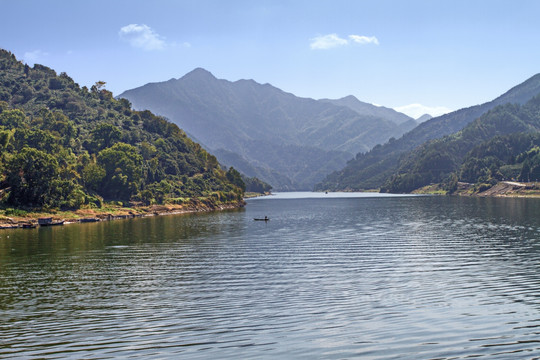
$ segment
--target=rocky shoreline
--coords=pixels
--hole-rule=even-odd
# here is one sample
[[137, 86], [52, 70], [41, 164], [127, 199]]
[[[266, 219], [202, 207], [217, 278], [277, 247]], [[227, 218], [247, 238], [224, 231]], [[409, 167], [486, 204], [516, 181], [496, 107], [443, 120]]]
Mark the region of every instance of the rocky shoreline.
[[29, 213], [22, 216], [3, 216], [0, 220], [0, 229], [35, 228], [39, 226], [48, 226], [107, 221], [166, 215], [173, 215], [193, 213], [218, 211], [236, 209], [244, 207], [245, 201], [238, 201], [238, 202], [215, 205], [211, 205], [200, 203], [187, 205], [155, 205], [143, 207], [129, 208], [118, 208], [111, 211], [103, 211], [96, 209], [82, 209], [70, 212], [44, 213]]
[[[475, 184], [459, 182], [456, 191], [451, 194], [452, 195], [460, 196], [483, 197], [512, 197], [535, 198], [540, 197], [540, 183], [531, 182], [500, 181], [494, 185], [488, 184]], [[432, 184], [416, 190], [411, 193], [416, 194], [448, 195], [447, 191], [443, 189], [442, 184]]]

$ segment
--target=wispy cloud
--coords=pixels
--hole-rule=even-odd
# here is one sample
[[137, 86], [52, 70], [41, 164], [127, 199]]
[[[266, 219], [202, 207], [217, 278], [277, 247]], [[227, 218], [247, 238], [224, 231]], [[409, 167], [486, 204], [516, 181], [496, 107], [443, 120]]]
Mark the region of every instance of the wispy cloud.
[[348, 40], [341, 38], [336, 34], [327, 34], [329, 35], [319, 36], [311, 39], [310, 48], [315, 49], [324, 50], [340, 46], [348, 45]]
[[423, 115], [428, 114], [434, 117], [442, 115], [451, 112], [452, 110], [447, 108], [443, 106], [437, 106], [433, 107], [427, 106], [420, 104], [411, 104], [394, 108], [397, 112], [401, 112], [415, 119], [417, 119]]
[[372, 44], [379, 45], [379, 43], [378, 39], [374, 36], [351, 35], [350, 35], [349, 34], [349, 38], [352, 42], [364, 45], [365, 44]]
[[370, 44], [379, 45], [379, 41], [376, 37], [372, 36], [354, 35], [355, 34], [350, 35], [346, 38], [342, 38], [333, 32], [332, 34], [323, 35], [312, 38], [310, 44], [310, 48], [314, 50], [325, 50], [337, 47], [346, 46], [352, 44], [356, 44], [365, 45]]
[[146, 51], [161, 50], [166, 47], [166, 43], [164, 39], [151, 28], [144, 24], [130, 24], [120, 28], [119, 35], [122, 40], [128, 42], [132, 46], [136, 48], [140, 48]]
[[33, 51], [27, 52], [24, 53], [23, 58], [24, 62], [30, 65], [34, 65], [36, 63], [40, 61], [44, 61], [42, 60], [49, 55], [48, 53], [38, 49]]

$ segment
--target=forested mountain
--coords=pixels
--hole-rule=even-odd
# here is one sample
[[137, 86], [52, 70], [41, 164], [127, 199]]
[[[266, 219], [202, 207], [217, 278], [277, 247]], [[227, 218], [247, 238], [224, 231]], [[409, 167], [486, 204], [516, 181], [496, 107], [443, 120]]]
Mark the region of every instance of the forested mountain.
[[200, 200], [216, 203], [241, 201], [245, 185], [236, 170], [222, 171], [217, 159], [191, 140], [178, 126], [148, 111], [134, 111], [127, 99], [114, 100], [111, 92], [104, 89], [105, 82], [98, 82], [90, 89], [78, 85], [65, 73], [58, 74], [50, 68], [37, 64], [31, 67], [20, 62], [8, 51], [0, 50], [0, 184], [2, 201], [17, 207], [77, 209], [84, 206], [101, 207], [103, 199], [144, 204], [169, 202], [180, 203], [196, 197]]
[[[480, 117], [458, 132], [426, 143], [410, 152], [401, 160], [399, 169], [383, 187], [381, 191], [396, 192], [408, 192], [429, 184], [442, 182], [451, 183], [458, 180], [472, 183], [513, 178], [518, 178], [521, 173], [523, 162], [529, 157], [521, 154], [532, 150], [538, 143], [538, 133], [540, 129], [540, 95], [523, 105], [513, 104], [500, 105]], [[536, 174], [538, 170], [531, 171], [527, 170], [520, 178], [539, 178]], [[540, 167], [540, 163], [529, 163], [529, 168]], [[502, 165], [513, 165], [513, 168], [506, 167], [501, 170]], [[535, 160], [534, 155], [530, 161]], [[534, 150], [536, 155], [538, 151]]]
[[376, 146], [370, 151], [365, 153], [358, 153], [354, 159], [350, 160], [345, 168], [331, 174], [322, 182], [315, 187], [319, 190], [333, 190], [346, 189], [355, 190], [380, 188], [384, 184], [394, 175], [401, 165], [401, 160], [408, 157], [404, 154], [419, 146], [427, 141], [439, 138], [457, 132], [468, 124], [496, 106], [508, 103], [523, 104], [540, 93], [540, 74], [537, 74], [523, 83], [515, 87], [491, 102], [463, 109], [431, 119], [422, 123], [415, 128], [396, 140], [392, 139], [385, 144]]
[[164, 82], [148, 84], [125, 92], [118, 96], [130, 100], [137, 109], [148, 109], [170, 119], [203, 144], [214, 153], [227, 155], [219, 158], [224, 164], [247, 170], [247, 163], [254, 173], [279, 190], [310, 189], [327, 174], [342, 167], [357, 151], [367, 151], [373, 146], [390, 138], [399, 136], [416, 124], [406, 120], [399, 125], [391, 120], [368, 114], [361, 114], [346, 106], [339, 106], [328, 102], [298, 97], [267, 84], [262, 85], [252, 80], [241, 80], [233, 82], [218, 79], [206, 70], [198, 68], [179, 79], [174, 79]]

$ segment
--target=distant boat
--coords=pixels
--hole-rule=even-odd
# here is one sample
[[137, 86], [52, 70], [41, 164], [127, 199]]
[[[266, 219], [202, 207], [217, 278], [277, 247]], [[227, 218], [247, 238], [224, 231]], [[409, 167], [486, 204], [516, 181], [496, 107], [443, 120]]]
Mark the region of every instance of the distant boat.
[[64, 220], [53, 220], [53, 218], [52, 217], [49, 217], [45, 218], [39, 218], [38, 220], [38, 224], [41, 226], [51, 226], [62, 225], [64, 224]]
[[264, 222], [271, 220], [266, 216], [263, 218], [254, 218], [255, 221], [266, 221]]
[[22, 228], [29, 229], [36, 228], [37, 226], [37, 224], [35, 223], [24, 223], [23, 225], [22, 223]]

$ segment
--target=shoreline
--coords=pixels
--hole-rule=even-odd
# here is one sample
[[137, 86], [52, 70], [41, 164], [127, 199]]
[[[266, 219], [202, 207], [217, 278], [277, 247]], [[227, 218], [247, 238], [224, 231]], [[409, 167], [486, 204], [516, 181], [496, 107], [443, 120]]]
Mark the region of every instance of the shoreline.
[[494, 185], [486, 184], [475, 184], [459, 182], [456, 191], [450, 194], [449, 194], [442, 188], [440, 184], [432, 184], [416, 190], [411, 193], [416, 194], [445, 195], [455, 196], [478, 197], [518, 198], [540, 198], [540, 183], [533, 182], [500, 181]]
[[51, 218], [53, 222], [62, 222], [57, 225], [79, 224], [83, 223], [119, 220], [168, 215], [176, 215], [208, 212], [238, 209], [242, 208], [247, 204], [242, 200], [232, 203], [228, 203], [216, 205], [211, 205], [200, 203], [187, 205], [153, 205], [141, 207], [127, 208], [108, 208], [104, 210], [98, 209], [81, 209], [73, 211], [60, 211], [52, 213], [42, 212], [33, 212], [20, 216], [3, 216], [0, 219], [0, 229], [16, 229], [57, 226], [55, 225], [38, 225], [38, 219], [43, 218]]

